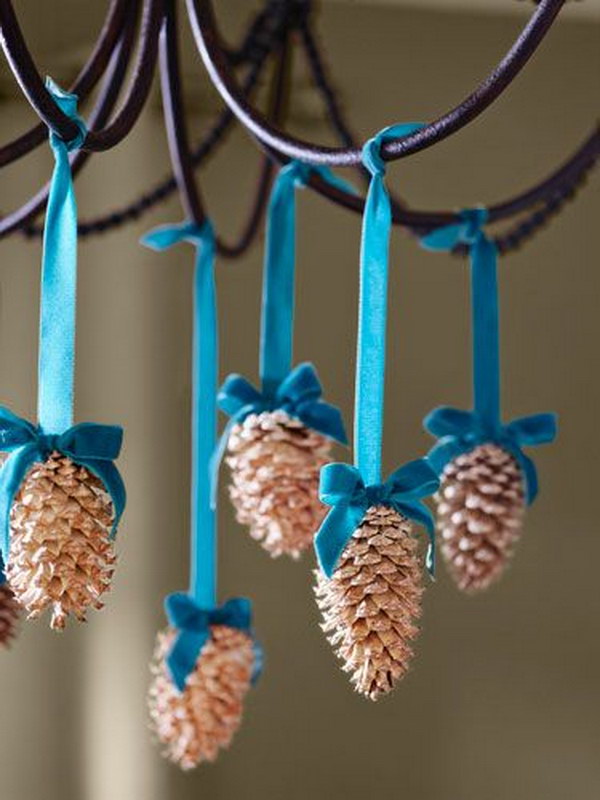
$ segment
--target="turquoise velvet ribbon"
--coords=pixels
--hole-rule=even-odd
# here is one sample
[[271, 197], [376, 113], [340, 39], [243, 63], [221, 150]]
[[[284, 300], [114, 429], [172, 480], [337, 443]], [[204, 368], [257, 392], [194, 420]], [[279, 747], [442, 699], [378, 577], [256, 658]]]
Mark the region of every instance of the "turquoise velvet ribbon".
[[[312, 174], [317, 174], [332, 185], [354, 192], [354, 188], [336, 176], [327, 168], [291, 161], [280, 170], [271, 192], [268, 209], [262, 299], [260, 351], [260, 375], [262, 386], [260, 393], [239, 375], [232, 375], [227, 378], [219, 394], [219, 406], [228, 415], [234, 414], [236, 422], [242, 422], [248, 414], [281, 408], [325, 435], [344, 443], [346, 438], [340, 413], [333, 407], [319, 401], [322, 391], [313, 366], [305, 363], [292, 370], [296, 232], [296, 187], [304, 187]], [[231, 427], [231, 423], [226, 429], [217, 452], [222, 457]], [[316, 428], [312, 421], [321, 426]]]
[[111, 496], [115, 513], [112, 531], [113, 537], [125, 506], [126, 495], [123, 482], [114, 462], [120, 451], [123, 433], [121, 427], [91, 423], [78, 423], [60, 434], [49, 434], [26, 420], [15, 415], [8, 409], [0, 407], [0, 450], [10, 453], [0, 472], [0, 541], [4, 562], [8, 561], [10, 529], [9, 520], [11, 507], [15, 496], [28, 470], [35, 462], [44, 461], [54, 451], [59, 451], [77, 463], [86, 467], [99, 478]]
[[187, 678], [195, 668], [198, 656], [210, 637], [210, 628], [214, 625], [222, 625], [237, 629], [249, 636], [253, 640], [254, 654], [253, 682], [257, 679], [262, 668], [262, 650], [254, 639], [252, 628], [252, 612], [250, 600], [243, 598], [231, 598], [219, 607], [204, 608], [186, 593], [174, 593], [165, 598], [165, 611], [169, 624], [179, 632], [174, 644], [166, 659], [166, 663], [174, 684], [181, 692], [185, 689]]
[[60, 433], [73, 425], [77, 260], [77, 207], [68, 153], [78, 148], [86, 137], [85, 123], [77, 114], [77, 97], [63, 91], [48, 78], [46, 84], [60, 109], [78, 125], [81, 134], [73, 140], [66, 143], [51, 130], [49, 140], [56, 161], [51, 181], [44, 229], [42, 271], [39, 358], [38, 371], [38, 421], [46, 433]]
[[113, 460], [117, 458], [121, 447], [122, 431], [120, 427], [88, 423], [73, 425], [76, 305], [77, 253], [77, 209], [68, 153], [82, 145], [86, 135], [86, 126], [77, 113], [77, 96], [62, 91], [49, 77], [46, 84], [56, 103], [79, 126], [79, 136], [66, 143], [51, 130], [49, 140], [56, 161], [51, 181], [44, 230], [42, 267], [38, 385], [38, 426], [34, 425], [4, 408], [0, 408], [0, 450], [11, 452], [0, 471], [0, 545], [6, 562], [8, 556], [10, 528], [9, 516], [14, 497], [32, 463], [46, 459], [51, 452], [56, 450], [68, 456], [75, 462], [87, 467], [100, 479], [111, 496], [115, 512], [113, 536], [124, 508], [126, 497], [124, 485]]
[[214, 269], [216, 249], [215, 235], [211, 222], [207, 221], [201, 225], [191, 222], [162, 226], [147, 233], [141, 240], [143, 244], [157, 251], [165, 250], [180, 242], [189, 242], [196, 247], [193, 305], [192, 407], [191, 548], [190, 592], [171, 595], [165, 600], [168, 620], [177, 630], [177, 635], [167, 663], [174, 684], [182, 691], [208, 638], [210, 624], [229, 624], [244, 630], [249, 629], [250, 601], [240, 598], [229, 601], [223, 606], [217, 606], [217, 526], [216, 509], [211, 500], [211, 463], [216, 441], [217, 422], [216, 393], [218, 381], [218, 336], [216, 295]]
[[522, 446], [532, 446], [553, 441], [557, 432], [557, 415], [546, 413], [523, 417], [506, 424], [501, 421], [500, 404], [499, 313], [497, 279], [497, 247], [483, 231], [488, 215], [485, 208], [462, 210], [459, 223], [437, 229], [422, 238], [421, 243], [426, 250], [448, 251], [463, 243], [469, 247], [471, 266], [472, 322], [473, 338], [473, 379], [474, 411], [467, 411], [446, 407], [435, 408], [424, 420], [426, 430], [440, 439], [427, 456], [437, 472], [441, 472], [446, 464], [458, 455], [485, 443], [495, 443], [510, 452], [520, 465], [525, 479], [526, 499], [529, 504], [535, 499], [538, 489], [537, 475], [534, 463], [523, 453]]
[[436, 490], [439, 484], [437, 476], [423, 458], [404, 465], [390, 475], [384, 483], [366, 485], [359, 469], [348, 464], [334, 463], [326, 465], [321, 472], [319, 496], [322, 502], [332, 507], [316, 535], [315, 544], [319, 565], [327, 577], [331, 577], [342, 552], [369, 507], [379, 505], [387, 506], [426, 527], [429, 541], [426, 560], [428, 570], [433, 576], [435, 567], [435, 550], [434, 521], [430, 509], [420, 501]]
[[381, 477], [381, 462], [383, 429], [389, 245], [392, 219], [390, 198], [385, 183], [385, 163], [380, 155], [381, 144], [388, 138], [408, 135], [423, 126], [413, 123], [388, 127], [368, 141], [363, 148], [363, 163], [372, 175], [365, 206], [361, 242], [359, 320], [356, 375], [356, 397], [354, 427], [354, 466], [339, 464], [326, 465], [321, 474], [320, 499], [326, 504], [332, 506], [315, 537], [315, 548], [318, 561], [324, 573], [330, 577], [344, 548], [369, 507], [380, 504], [393, 508], [424, 526], [430, 534], [426, 565], [433, 576], [435, 560], [432, 514], [420, 500], [435, 491], [439, 483], [436, 475], [426, 461], [420, 459], [400, 467], [383, 483]]

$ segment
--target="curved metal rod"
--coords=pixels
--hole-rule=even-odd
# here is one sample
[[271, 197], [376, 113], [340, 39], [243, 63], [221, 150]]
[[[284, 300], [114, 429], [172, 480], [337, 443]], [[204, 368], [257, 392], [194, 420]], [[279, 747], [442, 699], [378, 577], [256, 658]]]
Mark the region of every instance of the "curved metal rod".
[[[170, 175], [135, 200], [122, 207], [97, 217], [80, 220], [78, 224], [78, 235], [82, 237], [104, 233], [137, 219], [173, 194], [178, 189], [174, 177]], [[262, 29], [253, 24], [256, 41], [249, 42], [247, 36], [241, 46], [252, 52], [249, 70], [243, 80], [242, 91], [249, 95], [254, 91], [261, 76], [266, 60], [277, 41], [280, 34], [279, 30], [273, 31], [270, 38], [265, 38]], [[211, 127], [193, 150], [191, 156], [196, 168], [209, 157], [231, 128], [235, 118], [231, 111], [225, 106]], [[29, 239], [43, 234], [43, 227], [29, 223], [22, 226], [22, 233]], [[230, 247], [234, 255], [240, 252], [237, 244]], [[236, 63], [243, 64], [245, 59], [236, 58]]]
[[[548, 197], [543, 202], [542, 208], [538, 207], [512, 227], [496, 236], [494, 240], [500, 252], [505, 254], [521, 246], [552, 220], [586, 183], [588, 175], [594, 166], [597, 159], [597, 153], [592, 152], [589, 162], [579, 162], [574, 165], [573, 174], [562, 171], [559, 176], [554, 175], [550, 182], [538, 185]], [[315, 86], [323, 97], [330, 120], [342, 143], [348, 147], [356, 147], [356, 142], [324, 65], [319, 46], [316, 40], [307, 16], [301, 21], [300, 34], [302, 43]], [[456, 254], [465, 256], [469, 253], [466, 248], [456, 248]], [[404, 205], [401, 200], [393, 199], [393, 203], [400, 206]], [[367, 173], [357, 165], [361, 177]]]
[[[126, 24], [122, 32], [122, 36], [114, 52], [98, 99], [89, 117], [88, 122], [90, 130], [103, 125], [109, 117], [117, 101], [129, 63], [135, 32], [135, 14], [140, 0], [129, 0], [130, 7]], [[49, 184], [46, 184], [43, 188], [20, 208], [0, 220], [0, 237], [4, 237], [19, 228], [32, 219], [45, 208], [48, 198]], [[74, 176], [80, 171], [92, 154], [81, 151], [77, 151], [71, 162], [71, 168]]]
[[[85, 151], [103, 151], [115, 146], [126, 137], [139, 117], [150, 90], [157, 58], [158, 39], [164, 8], [164, 0], [144, 0], [144, 8], [142, 16], [139, 51], [133, 74], [125, 100], [113, 120], [104, 128], [90, 130], [82, 147]], [[0, 0], [0, 23], [3, 35], [3, 45], [7, 59], [23, 91], [36, 112], [49, 127], [65, 140], [73, 139], [77, 133], [77, 126], [58, 107], [45, 87], [24, 40], [9, 0]]]
[[[231, 246], [222, 240], [218, 241], [219, 252], [225, 257], [233, 259], [242, 255], [251, 245], [258, 233], [263, 216], [268, 202], [275, 163], [269, 156], [264, 155], [254, 200], [246, 223], [242, 230], [240, 237]], [[276, 123], [280, 123], [283, 117], [286, 103], [286, 89], [289, 83], [292, 66], [292, 51], [288, 32], [281, 43], [272, 82], [271, 93], [267, 115], [269, 119]]]
[[[540, 183], [505, 202], [488, 206], [490, 222], [494, 222], [511, 217], [526, 210], [536, 203], [542, 202], [570, 181], [575, 181], [577, 175], [589, 168], [590, 162], [595, 161], [600, 153], [600, 130], [596, 127], [569, 159], [546, 179]], [[457, 219], [455, 212], [441, 211], [418, 211], [406, 208], [393, 210], [393, 220], [395, 224], [406, 226], [417, 232], [426, 232], [433, 228], [452, 223]], [[313, 175], [308, 184], [325, 197], [349, 209], [362, 213], [364, 206], [364, 199], [346, 193]]]
[[144, 0], [144, 7], [141, 24], [139, 52], [133, 70], [133, 74], [123, 103], [113, 120], [103, 129], [91, 130], [82, 146], [83, 151], [105, 151], [119, 144], [128, 134], [136, 122], [147, 100], [153, 80], [158, 51], [158, 40], [164, 13], [164, 0]]
[[[121, 34], [125, 19], [125, 13], [130, 4], [128, 0], [111, 0], [104, 23], [97, 41], [89, 58], [74, 81], [69, 88], [70, 92], [77, 94], [80, 101], [84, 100], [96, 85], [104, 73]], [[17, 160], [30, 152], [41, 144], [48, 137], [48, 128], [43, 122], [34, 126], [17, 138], [0, 148], [0, 167], [4, 166]]]
[[[248, 130], [269, 149], [289, 159], [299, 159], [309, 163], [345, 166], [361, 163], [361, 152], [359, 148], [340, 148], [318, 145], [285, 134], [271, 124], [241, 96], [232, 69], [222, 49], [211, 0], [186, 0], [188, 12], [197, 46], [212, 81], [224, 100]], [[386, 161], [401, 158], [431, 146], [459, 130], [478, 116], [505, 90], [531, 57], [550, 28], [565, 0], [541, 0], [529, 21], [506, 56], [479, 87], [460, 104], [445, 114], [409, 136], [389, 141], [382, 149], [382, 156]]]
[[160, 71], [163, 110], [171, 161], [175, 180], [178, 186], [181, 202], [188, 218], [200, 225], [206, 218], [199, 189], [196, 183], [190, 149], [183, 102], [179, 57], [178, 34], [176, 20], [176, 7], [173, 0], [168, 0], [159, 39]]

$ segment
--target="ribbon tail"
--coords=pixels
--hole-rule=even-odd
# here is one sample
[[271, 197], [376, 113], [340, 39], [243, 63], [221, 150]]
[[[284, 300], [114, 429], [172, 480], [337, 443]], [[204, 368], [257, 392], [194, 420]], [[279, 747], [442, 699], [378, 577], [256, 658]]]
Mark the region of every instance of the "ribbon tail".
[[111, 498], [114, 509], [114, 518], [111, 533], [111, 538], [115, 537], [119, 523], [126, 505], [126, 491], [124, 483], [119, 471], [113, 462], [96, 459], [79, 459], [75, 458], [75, 463], [80, 463], [89, 468], [92, 473], [102, 482]]
[[537, 497], [539, 489], [536, 467], [532, 459], [527, 456], [518, 448], [512, 451], [523, 473], [525, 496], [527, 505], [531, 505]]
[[181, 692], [185, 690], [187, 678], [194, 671], [199, 656], [210, 635], [208, 631], [199, 632], [179, 631], [171, 649], [166, 658], [166, 665], [171, 678], [177, 689]]
[[362, 506], [355, 506], [346, 501], [342, 501], [331, 508], [316, 534], [314, 544], [318, 562], [321, 569], [329, 579], [332, 575], [340, 556], [364, 515], [366, 508]]
[[436, 541], [435, 543], [435, 519], [430, 509], [422, 503], [418, 502], [404, 502], [397, 504], [397, 509], [406, 516], [424, 527], [428, 537], [428, 545], [426, 557], [426, 566], [431, 578], [434, 579], [435, 575]]
[[4, 564], [8, 564], [8, 559], [10, 543], [10, 513], [14, 498], [29, 468], [40, 456], [36, 443], [31, 443], [11, 453], [0, 469], [0, 544]]

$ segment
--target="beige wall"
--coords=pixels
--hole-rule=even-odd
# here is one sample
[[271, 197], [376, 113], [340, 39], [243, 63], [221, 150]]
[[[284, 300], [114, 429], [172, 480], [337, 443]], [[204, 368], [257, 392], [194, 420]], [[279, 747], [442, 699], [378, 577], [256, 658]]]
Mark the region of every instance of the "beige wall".
[[[378, 797], [432, 800], [592, 800], [600, 790], [599, 668], [597, 567], [600, 555], [596, 507], [598, 374], [597, 194], [592, 183], [564, 215], [525, 249], [502, 263], [504, 404], [508, 417], [554, 408], [562, 415], [560, 440], [536, 454], [542, 487], [515, 562], [504, 581], [484, 598], [466, 599], [456, 593], [443, 571], [427, 593], [423, 631], [413, 672], [395, 694], [374, 706], [353, 695], [320, 631], [311, 592], [312, 556], [297, 564], [270, 561], [235, 524], [225, 501], [221, 517], [221, 586], [223, 595], [246, 592], [255, 600], [257, 629], [268, 654], [264, 679], [250, 698], [244, 725], [231, 750], [215, 765], [184, 776], [162, 762], [146, 731], [147, 664], [155, 631], [162, 624], [161, 597], [186, 582], [191, 251], [182, 248], [160, 256], [139, 248], [136, 238], [153, 223], [179, 218], [175, 202], [115, 235], [89, 240], [81, 247], [77, 417], [124, 423], [127, 437], [121, 465], [129, 487], [129, 508], [119, 537], [120, 565], [111, 602], [103, 613], [57, 637], [43, 623], [27, 625], [13, 651], [1, 657], [1, 800], [323, 800], [363, 800]], [[599, 63], [596, 29], [573, 23], [558, 25], [526, 72], [486, 116], [453, 140], [391, 169], [392, 183], [421, 207], [461, 206], [504, 197], [534, 181], [574, 148], [591, 123]], [[322, 14], [321, 31], [351, 116], [363, 137], [391, 121], [429, 119], [460, 99], [499, 57], [520, 24], [514, 17], [481, 18], [332, 4]], [[438, 402], [469, 403], [469, 345], [466, 271], [459, 261], [421, 252], [400, 232], [393, 241], [385, 463], [389, 467], [423, 452], [430, 442], [419, 427], [422, 416]], [[305, 192], [300, 200], [296, 358], [316, 361], [330, 398], [351, 415], [359, 219]], [[14, 238], [1, 244], [0, 372], [2, 402], [30, 416], [34, 408], [39, 246]], [[164, 136], [155, 110], [147, 112], [130, 141], [112, 153], [96, 158], [80, 183], [79, 196], [83, 216], [124, 202], [166, 169]], [[244, 260], [218, 266], [222, 327], [222, 370], [255, 375], [261, 248], [257, 246]], [[249, 139], [239, 133], [204, 175], [206, 194], [218, 228], [229, 234], [239, 226], [257, 164]], [[41, 153], [38, 160], [2, 173], [0, 208], [10, 208], [48, 173], [49, 157]], [[5, 140], [31, 118], [20, 102], [0, 105], [0, 139]], [[321, 121], [311, 118], [310, 136], [325, 138]], [[317, 105], [306, 103], [303, 133]]]

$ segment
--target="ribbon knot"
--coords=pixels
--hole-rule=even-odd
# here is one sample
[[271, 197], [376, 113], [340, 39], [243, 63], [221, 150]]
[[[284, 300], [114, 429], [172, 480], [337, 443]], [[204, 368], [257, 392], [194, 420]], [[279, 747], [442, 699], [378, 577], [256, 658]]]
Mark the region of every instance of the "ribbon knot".
[[557, 415], [550, 413], [543, 413], [518, 418], [506, 424], [499, 424], [493, 428], [485, 424], [478, 413], [445, 406], [433, 410], [424, 420], [424, 428], [439, 440], [428, 454], [428, 459], [437, 472], [441, 472], [448, 462], [479, 445], [490, 443], [496, 444], [511, 453], [521, 468], [524, 476], [527, 503], [532, 504], [538, 492], [537, 472], [533, 461], [522, 452], [522, 446], [533, 446], [553, 442], [557, 433]]
[[113, 502], [115, 513], [113, 536], [125, 506], [126, 494], [121, 477], [113, 462], [118, 457], [121, 447], [123, 432], [121, 427], [91, 423], [78, 423], [60, 434], [46, 433], [39, 427], [13, 414], [9, 409], [0, 407], [0, 450], [10, 453], [0, 470], [0, 544], [5, 562], [8, 557], [10, 529], [9, 524], [10, 510], [15, 496], [27, 472], [33, 463], [44, 460], [55, 450], [69, 457], [76, 463], [86, 467], [101, 480], [109, 493]]
[[361, 156], [363, 164], [372, 176], [381, 176], [385, 173], [386, 167], [386, 163], [381, 154], [382, 144], [387, 140], [398, 137], [407, 137], [421, 128], [424, 127], [423, 123], [403, 123], [386, 127], [364, 143]]
[[343, 444], [347, 442], [341, 413], [336, 407], [321, 401], [322, 387], [314, 366], [308, 362], [297, 366], [286, 376], [273, 393], [259, 391], [248, 381], [240, 375], [232, 374], [225, 380], [217, 396], [218, 406], [237, 423], [241, 423], [249, 414], [280, 409], [304, 422], [307, 426]]
[[463, 210], [459, 213], [459, 222], [438, 228], [421, 238], [420, 243], [426, 249], [434, 251], [445, 251], [452, 250], [459, 244], [470, 246], [485, 238], [483, 227], [487, 222], [489, 215], [488, 210], [484, 207], [477, 207]]
[[87, 136], [87, 127], [85, 121], [77, 114], [77, 105], [78, 99], [76, 95], [63, 91], [48, 75], [45, 82], [46, 87], [61, 110], [65, 114], [78, 126], [78, 132], [74, 138], [69, 140], [64, 139], [56, 132], [50, 129], [49, 136], [49, 140], [52, 147], [55, 151], [59, 148], [64, 148], [67, 152], [71, 152], [80, 148], [83, 144]]
[[215, 625], [222, 625], [239, 630], [247, 635], [253, 640], [255, 651], [255, 669], [253, 680], [257, 678], [262, 662], [261, 651], [253, 636], [251, 603], [248, 599], [239, 597], [230, 599], [220, 606], [209, 608], [202, 608], [190, 595], [183, 593], [174, 593], [165, 598], [165, 611], [170, 626], [176, 629], [177, 633], [174, 643], [166, 659], [166, 663], [173, 682], [181, 692], [185, 689], [187, 678], [195, 668], [199, 655], [210, 637], [210, 628]]
[[211, 221], [207, 219], [201, 224], [187, 220], [180, 223], [163, 225], [156, 228], [147, 233], [140, 239], [141, 243], [156, 251], [163, 251], [183, 241], [199, 246], [206, 244], [211, 245], [214, 241], [214, 232]]
[[330, 578], [343, 551], [366, 512], [372, 506], [383, 505], [391, 508], [422, 525], [427, 529], [429, 541], [426, 563], [429, 571], [433, 577], [435, 561], [434, 521], [430, 510], [423, 504], [422, 499], [433, 493], [439, 487], [439, 480], [425, 459], [419, 459], [408, 463], [393, 472], [384, 483], [366, 485], [358, 468], [347, 464], [339, 463], [328, 464], [322, 469], [319, 494], [321, 501], [332, 507], [315, 536], [315, 547], [320, 568]]

